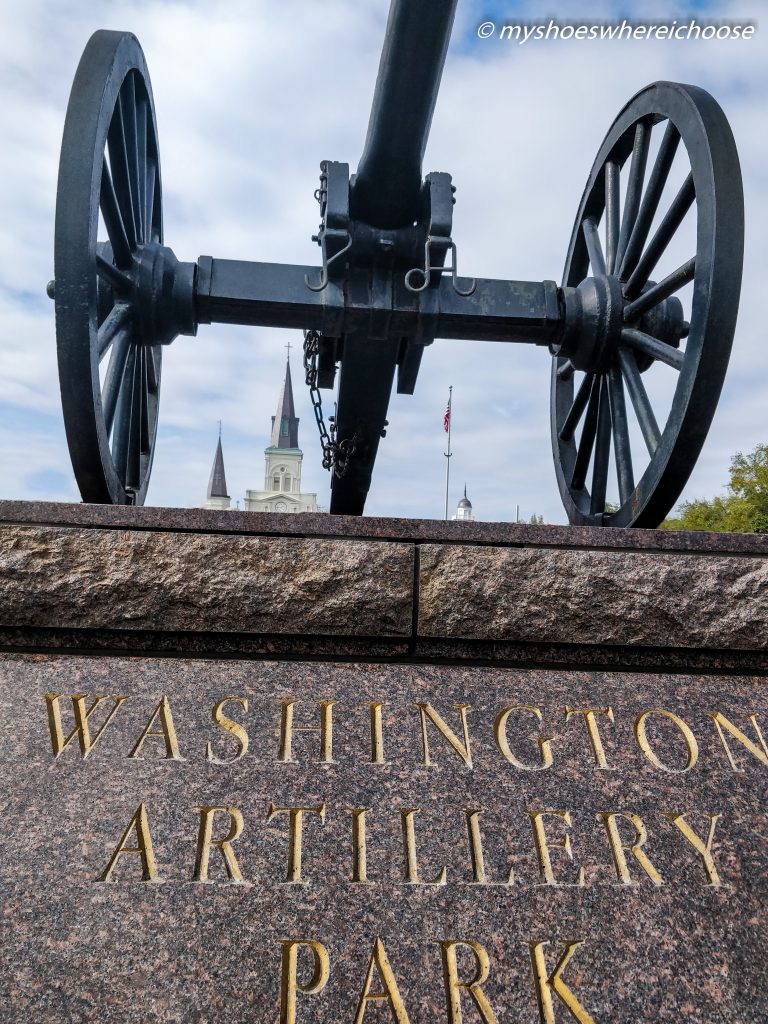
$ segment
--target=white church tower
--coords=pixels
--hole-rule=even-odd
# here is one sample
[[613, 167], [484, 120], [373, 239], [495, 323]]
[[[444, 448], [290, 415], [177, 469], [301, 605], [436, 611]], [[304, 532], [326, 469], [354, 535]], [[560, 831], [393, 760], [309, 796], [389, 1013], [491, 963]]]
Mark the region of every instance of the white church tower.
[[246, 490], [245, 509], [249, 511], [270, 512], [319, 512], [315, 493], [301, 493], [301, 473], [303, 453], [299, 447], [298, 434], [299, 419], [295, 414], [290, 365], [287, 360], [284, 381], [277, 408], [277, 413], [272, 419], [271, 443], [265, 450], [265, 477], [263, 490]]

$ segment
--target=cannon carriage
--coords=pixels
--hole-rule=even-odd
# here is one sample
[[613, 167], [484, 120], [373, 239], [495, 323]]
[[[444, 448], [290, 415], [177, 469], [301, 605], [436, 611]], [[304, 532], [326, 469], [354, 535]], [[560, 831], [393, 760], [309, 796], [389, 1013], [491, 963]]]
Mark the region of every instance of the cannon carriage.
[[[456, 194], [449, 173], [422, 173], [422, 163], [453, 22], [456, 0], [392, 0], [364, 151], [354, 175], [345, 163], [323, 160], [317, 197], [321, 210], [320, 267], [202, 258], [182, 263], [164, 242], [158, 137], [150, 81], [141, 47], [130, 33], [96, 32], [86, 47], [75, 77], [64, 129], [58, 187], [53, 294], [63, 409], [70, 454], [84, 501], [141, 504], [147, 492], [157, 431], [163, 347], [211, 322], [300, 329], [305, 333], [305, 364], [331, 482], [331, 513], [362, 515], [392, 391], [413, 394], [426, 346], [445, 338], [534, 344], [546, 351], [550, 362], [552, 451], [559, 489], [571, 523], [615, 526], [657, 526], [679, 497], [700, 452], [718, 401], [735, 328], [743, 247], [743, 201], [738, 158], [729, 125], [715, 99], [696, 87], [658, 81], [637, 94], [620, 111], [597, 154], [574, 223], [562, 282], [477, 279], [459, 271], [451, 221]], [[320, 390], [338, 386], [337, 413], [327, 427], [321, 413]], [[672, 400], [657, 404], [647, 382], [662, 369], [662, 389]], [[610, 472], [615, 474], [620, 507], [605, 510]], [[680, 249], [679, 260], [663, 275], [658, 268]], [[680, 182], [668, 195], [673, 165]]]

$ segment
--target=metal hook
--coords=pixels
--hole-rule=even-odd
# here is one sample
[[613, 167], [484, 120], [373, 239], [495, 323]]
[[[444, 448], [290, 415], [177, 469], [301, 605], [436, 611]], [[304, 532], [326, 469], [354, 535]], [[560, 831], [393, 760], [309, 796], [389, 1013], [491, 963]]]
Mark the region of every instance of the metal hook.
[[304, 274], [304, 280], [307, 287], [314, 292], [318, 292], [324, 290], [328, 283], [329, 279], [328, 269], [332, 263], [340, 257], [350, 249], [352, 245], [352, 240], [350, 236], [347, 244], [330, 258], [324, 261], [321, 270], [319, 282], [315, 285], [310, 283], [308, 275]]
[[[428, 287], [431, 273], [437, 273], [441, 275], [446, 272], [450, 271], [454, 290], [461, 296], [466, 297], [472, 294], [476, 288], [476, 279], [472, 279], [468, 290], [463, 290], [458, 286], [457, 263], [457, 247], [453, 241], [448, 242], [451, 253], [451, 263], [450, 267], [442, 266], [433, 266], [430, 262], [430, 252], [432, 237], [430, 236], [426, 239], [425, 248], [424, 268], [414, 267], [406, 273], [404, 282], [407, 289], [414, 293], [422, 292]], [[412, 275], [417, 273], [423, 276], [423, 283], [419, 286], [412, 284]]]

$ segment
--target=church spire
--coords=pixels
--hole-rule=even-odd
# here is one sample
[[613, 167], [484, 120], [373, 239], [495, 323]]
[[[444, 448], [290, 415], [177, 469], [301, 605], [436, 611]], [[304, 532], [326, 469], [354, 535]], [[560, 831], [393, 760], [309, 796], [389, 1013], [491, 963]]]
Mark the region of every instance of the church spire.
[[229, 496], [227, 492], [227, 487], [225, 475], [221, 437], [221, 433], [219, 436], [214, 460], [209, 482], [207, 495], [208, 499], [226, 499], [229, 503]]
[[295, 411], [289, 360], [287, 358], [284, 382], [278, 404], [276, 415], [272, 417], [271, 447], [281, 449], [299, 449], [298, 434], [299, 418], [295, 416]]

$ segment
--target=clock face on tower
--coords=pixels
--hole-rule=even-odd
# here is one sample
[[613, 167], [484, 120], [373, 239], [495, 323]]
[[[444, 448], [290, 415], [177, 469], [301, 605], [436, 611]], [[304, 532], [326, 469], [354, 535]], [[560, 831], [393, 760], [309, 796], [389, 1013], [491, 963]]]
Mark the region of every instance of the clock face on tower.
[[275, 512], [286, 512], [288, 507], [286, 502], [281, 500], [275, 501]]

